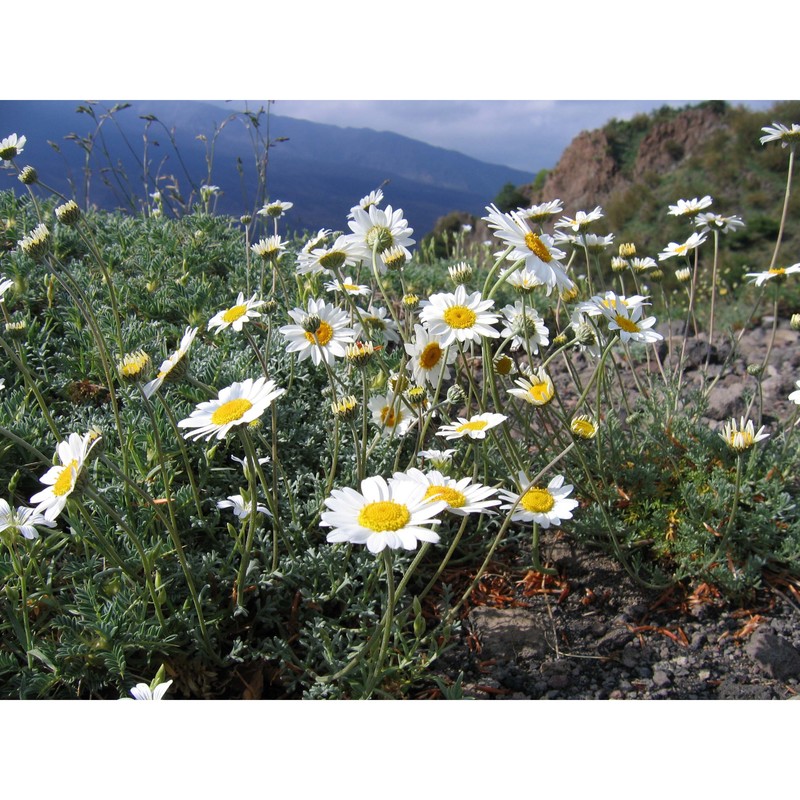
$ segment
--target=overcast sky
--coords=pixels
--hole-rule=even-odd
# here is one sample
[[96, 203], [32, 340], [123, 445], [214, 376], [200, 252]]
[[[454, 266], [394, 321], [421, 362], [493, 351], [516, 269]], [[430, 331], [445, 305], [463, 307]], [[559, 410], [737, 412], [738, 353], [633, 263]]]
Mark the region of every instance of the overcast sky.
[[[600, 127], [612, 118], [628, 119], [636, 114], [658, 108], [666, 104], [682, 106], [695, 101], [671, 100], [542, 100], [460, 100], [320, 101], [287, 99], [274, 102], [272, 109], [275, 114], [348, 127], [366, 127], [381, 131], [392, 131], [434, 145], [455, 150], [486, 162], [506, 165], [528, 172], [553, 167], [563, 151], [578, 133]], [[748, 106], [767, 107], [770, 101], [745, 101]]]

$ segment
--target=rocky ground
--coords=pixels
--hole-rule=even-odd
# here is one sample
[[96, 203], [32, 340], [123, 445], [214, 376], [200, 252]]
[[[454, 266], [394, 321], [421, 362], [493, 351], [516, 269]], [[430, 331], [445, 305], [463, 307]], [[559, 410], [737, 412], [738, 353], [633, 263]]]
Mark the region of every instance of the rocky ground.
[[[558, 569], [554, 578], [526, 571], [513, 556], [487, 574], [474, 595], [460, 643], [438, 663], [440, 688], [431, 694], [487, 699], [789, 699], [800, 696], [800, 591], [797, 584], [780, 576], [768, 576], [763, 592], [745, 607], [730, 606], [709, 585], [660, 593], [644, 590], [632, 581], [618, 563], [600, 553], [578, 547], [566, 532], [550, 531], [542, 543], [543, 562]], [[737, 343], [723, 337], [716, 338], [709, 361], [708, 380], [720, 376], [711, 392], [705, 421], [718, 428], [723, 420], [746, 413], [755, 382], [746, 367], [762, 362], [771, 333], [772, 318], [764, 318]], [[775, 348], [762, 380], [764, 421], [767, 427], [790, 419], [797, 407], [787, 399], [800, 375], [799, 335], [785, 323], [778, 326]], [[705, 338], [692, 336], [687, 341], [685, 383], [698, 386], [707, 351]], [[658, 351], [667, 360], [670, 346], [665, 338]], [[674, 337], [672, 347], [680, 347], [682, 336]], [[658, 369], [652, 357], [650, 369]]]

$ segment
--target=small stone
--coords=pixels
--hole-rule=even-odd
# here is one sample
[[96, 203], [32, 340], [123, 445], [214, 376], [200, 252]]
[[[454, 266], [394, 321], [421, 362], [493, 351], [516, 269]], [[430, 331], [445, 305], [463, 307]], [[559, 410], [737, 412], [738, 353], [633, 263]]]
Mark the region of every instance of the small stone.
[[653, 674], [653, 682], [656, 687], [660, 688], [664, 688], [672, 684], [672, 677], [667, 672], [660, 670], [656, 670]]
[[766, 631], [756, 631], [746, 646], [745, 651], [770, 677], [783, 681], [793, 678], [800, 677], [800, 654], [789, 641], [782, 637]]

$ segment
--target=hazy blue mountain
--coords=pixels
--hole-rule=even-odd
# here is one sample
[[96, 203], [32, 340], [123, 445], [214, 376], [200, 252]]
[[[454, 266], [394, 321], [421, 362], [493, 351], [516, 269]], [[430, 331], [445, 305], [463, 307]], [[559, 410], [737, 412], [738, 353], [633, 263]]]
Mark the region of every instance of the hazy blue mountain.
[[[505, 183], [522, 184], [534, 179], [531, 174], [503, 166], [487, 164], [454, 151], [432, 146], [397, 134], [362, 128], [344, 128], [274, 115], [241, 115], [242, 104], [232, 103], [222, 106], [198, 101], [137, 101], [107, 117], [112, 102], [57, 101], [0, 101], [0, 138], [14, 132], [28, 138], [20, 164], [30, 164], [37, 168], [42, 181], [84, 204], [87, 194], [90, 202], [104, 209], [140, 207], [146, 192], [166, 186], [165, 176], [174, 175], [185, 199], [204, 182], [218, 185], [222, 191], [215, 210], [236, 216], [257, 209], [254, 136], [270, 142], [266, 194], [273, 199], [291, 200], [295, 205], [286, 221], [297, 230], [325, 227], [346, 231], [346, 214], [361, 197], [384, 183], [385, 203], [403, 208], [418, 239], [432, 228], [437, 218], [455, 209], [481, 215]], [[11, 186], [10, 175], [0, 174], [0, 189]], [[213, 144], [213, 158], [210, 176], [206, 158]], [[85, 183], [86, 163], [92, 168], [88, 189]], [[96, 116], [75, 109], [91, 109]], [[148, 124], [143, 115], [155, 116]]]

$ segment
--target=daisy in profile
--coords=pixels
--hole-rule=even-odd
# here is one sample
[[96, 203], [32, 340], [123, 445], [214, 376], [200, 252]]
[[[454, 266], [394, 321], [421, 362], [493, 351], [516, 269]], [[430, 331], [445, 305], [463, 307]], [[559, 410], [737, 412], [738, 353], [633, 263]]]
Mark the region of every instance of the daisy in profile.
[[573, 330], [574, 343], [576, 348], [583, 353], [587, 353], [594, 358], [599, 358], [605, 344], [599, 333], [597, 328], [591, 320], [591, 316], [587, 314], [579, 309], [575, 309], [571, 314], [569, 326]]
[[14, 280], [10, 279], [3, 275], [0, 275], [0, 301], [2, 301], [3, 297], [8, 289], [14, 285]]
[[706, 237], [699, 232], [695, 232], [683, 243], [679, 244], [671, 241], [664, 250], [658, 256], [660, 262], [674, 256], [687, 256], [693, 250], [706, 241]]
[[263, 300], [256, 300], [258, 295], [254, 294], [249, 300], [245, 301], [243, 293], [240, 292], [234, 305], [217, 313], [208, 323], [209, 332], [213, 329], [220, 331], [230, 326], [238, 333], [242, 330], [244, 323], [261, 316], [260, 312], [254, 310], [265, 304]]
[[[248, 519], [252, 511], [253, 505], [252, 501], [248, 501], [240, 494], [228, 496], [227, 499], [216, 502], [217, 508], [223, 509], [230, 508], [239, 520], [244, 521]], [[271, 516], [267, 508], [261, 504], [256, 504], [256, 512], [262, 514]]]
[[183, 435], [188, 439], [223, 439], [233, 427], [250, 423], [259, 418], [275, 399], [285, 393], [285, 389], [277, 388], [274, 381], [262, 377], [255, 380], [247, 379], [242, 382], [236, 382], [220, 391], [217, 399], [200, 403], [188, 418], [178, 421], [178, 427], [192, 429]]
[[368, 310], [359, 309], [360, 319], [356, 316], [353, 326], [357, 340], [369, 340], [386, 344], [399, 343], [400, 337], [397, 325], [384, 307], [375, 307], [371, 305]]
[[358, 256], [368, 263], [372, 262], [373, 253], [375, 253], [377, 270], [382, 274], [388, 271], [382, 255], [398, 247], [407, 261], [412, 257], [408, 248], [416, 242], [411, 237], [413, 230], [404, 218], [402, 209], [393, 210], [389, 205], [383, 211], [373, 204], [366, 210], [357, 206], [351, 212], [353, 216], [348, 225], [352, 232], [350, 239]]
[[[772, 127], [766, 126], [760, 129], [766, 134], [759, 139], [762, 145], [772, 141], [780, 141], [783, 148], [787, 147], [790, 144], [796, 144], [800, 139], [800, 125], [794, 122], [790, 128], [781, 123], [774, 122]], [[0, 151], [0, 158], [2, 154]]]
[[147, 383], [142, 390], [146, 398], [151, 397], [158, 388], [166, 381], [179, 380], [185, 372], [186, 364], [185, 357], [198, 332], [198, 328], [187, 327], [178, 348], [173, 354], [163, 361], [155, 379]]
[[369, 286], [356, 283], [352, 277], [348, 275], [341, 282], [337, 280], [325, 283], [325, 289], [332, 292], [336, 292], [353, 296], [358, 296], [367, 297], [371, 294], [371, 290]]
[[266, 203], [257, 213], [260, 215], [273, 219], [277, 219], [283, 217], [287, 211], [293, 207], [293, 203], [285, 201], [275, 200]]
[[620, 338], [623, 343], [630, 341], [645, 343], [651, 343], [663, 339], [662, 335], [651, 329], [657, 320], [653, 315], [642, 320], [643, 308], [641, 304], [629, 307], [616, 296], [608, 299], [608, 305], [602, 306], [602, 312], [609, 323], [609, 330], [618, 330]]
[[287, 243], [283, 241], [279, 235], [275, 235], [260, 239], [250, 247], [254, 255], [266, 261], [270, 261], [275, 262], [282, 256], [286, 249]]
[[602, 295], [595, 295], [589, 300], [578, 303], [576, 307], [578, 311], [591, 317], [599, 316], [613, 307], [615, 302], [622, 303], [628, 310], [633, 311], [637, 306], [650, 305], [647, 302], [647, 297], [640, 295], [633, 295], [629, 296], [617, 295], [612, 291], [608, 291]]
[[9, 161], [15, 158], [23, 152], [23, 148], [26, 142], [26, 137], [22, 136], [18, 137], [16, 133], [14, 133], [0, 140], [0, 160]]
[[500, 496], [507, 501], [499, 510], [509, 510], [517, 504], [511, 517], [512, 521], [523, 522], [536, 522], [542, 529], [560, 525], [563, 519], [572, 519], [572, 510], [578, 506], [579, 502], [568, 497], [573, 491], [573, 485], [564, 485], [564, 476], [560, 475], [554, 477], [546, 487], [533, 485], [524, 473], [520, 472], [518, 476], [518, 483], [521, 489], [521, 495], [501, 489]]
[[746, 273], [745, 277], [752, 279], [750, 282], [757, 286], [761, 286], [768, 281], [775, 279], [780, 280], [784, 279], [786, 275], [793, 274], [800, 272], [800, 263], [784, 268], [771, 268], [765, 271], [754, 273]]
[[373, 206], [379, 206], [383, 201], [384, 196], [381, 189], [377, 189], [372, 191], [367, 195], [361, 198], [358, 204], [350, 209], [349, 218], [352, 218], [356, 210], [360, 209], [365, 212], [368, 212], [369, 208]]
[[416, 419], [411, 412], [403, 403], [400, 395], [389, 394], [385, 395], [379, 395], [371, 398], [368, 404], [368, 408], [372, 415], [372, 421], [380, 428], [382, 436], [404, 436]]
[[555, 286], [566, 289], [572, 288], [573, 283], [564, 270], [557, 262], [567, 254], [553, 246], [553, 238], [546, 234], [538, 234], [532, 231], [527, 221], [514, 212], [503, 215], [495, 205], [485, 207], [489, 214], [484, 219], [496, 237], [506, 245], [513, 248], [506, 259], [512, 261], [524, 260], [525, 267], [533, 271], [542, 284], [546, 286], [548, 295]]
[[298, 257], [296, 270], [298, 274], [333, 274], [336, 270], [357, 265], [361, 259], [361, 255], [355, 243], [349, 236], [340, 235], [330, 245], [322, 244], [306, 252], [301, 253]]
[[420, 450], [417, 455], [421, 458], [427, 461], [437, 470], [441, 470], [446, 468], [452, 463], [452, 458], [456, 451], [455, 449], [447, 449], [443, 450], [437, 449]]
[[534, 291], [537, 287], [546, 286], [534, 270], [524, 267], [517, 269], [512, 269], [508, 275], [509, 270], [504, 270], [501, 274], [504, 278], [506, 283], [514, 288], [520, 294], [529, 294]]
[[351, 488], [335, 489], [324, 502], [328, 509], [321, 514], [321, 526], [333, 528], [326, 538], [329, 543], [346, 542], [354, 544], [365, 544], [371, 553], [381, 553], [385, 548], [415, 550], [419, 541], [438, 543], [440, 536], [431, 528], [442, 521], [435, 516], [448, 506], [445, 501], [425, 497], [426, 491], [425, 487], [413, 481], [392, 478], [387, 481], [379, 476], [365, 478], [361, 483], [359, 492]]
[[355, 331], [349, 327], [349, 318], [347, 313], [322, 299], [316, 300], [310, 297], [306, 309], [296, 308], [288, 312], [295, 324], [283, 326], [279, 329], [287, 342], [287, 353], [297, 352], [299, 362], [311, 357], [313, 365], [317, 366], [324, 360], [329, 365], [333, 364], [336, 357], [345, 358], [347, 344], [355, 341]]
[[474, 482], [469, 476], [458, 480], [444, 475], [436, 470], [426, 473], [412, 467], [406, 473], [396, 472], [393, 477], [397, 480], [406, 480], [415, 482], [425, 489], [425, 498], [446, 501], [446, 510], [453, 514], [460, 516], [465, 516], [472, 513], [482, 513], [492, 507], [500, 504], [500, 499], [495, 499], [496, 489]]
[[68, 498], [75, 490], [83, 473], [87, 458], [92, 448], [101, 440], [97, 437], [93, 437], [89, 434], [82, 436], [76, 433], [71, 433], [68, 439], [59, 443], [56, 450], [56, 456], [59, 463], [51, 467], [39, 480], [47, 487], [29, 498], [34, 505], [33, 514], [43, 515], [46, 520], [51, 521], [55, 520], [64, 508]]
[[565, 228], [571, 230], [575, 233], [580, 233], [586, 230], [591, 223], [600, 219], [603, 217], [602, 207], [598, 206], [589, 212], [577, 211], [575, 217], [563, 216], [554, 226], [556, 228]]
[[457, 351], [453, 348], [443, 347], [437, 338], [433, 336], [420, 324], [414, 324], [415, 338], [413, 343], [405, 343], [404, 347], [409, 359], [406, 367], [412, 374], [415, 382], [421, 386], [427, 383], [433, 386], [438, 386], [440, 381], [449, 379], [451, 374], [449, 366], [453, 364], [457, 357]]
[[699, 199], [697, 197], [690, 200], [679, 199], [676, 205], [669, 205], [668, 215], [693, 218], [702, 211], [710, 206], [713, 201], [711, 197], [707, 195]]
[[700, 233], [707, 233], [715, 230], [726, 234], [746, 225], [739, 216], [725, 216], [711, 212], [705, 212], [697, 215], [694, 222]]
[[612, 233], [604, 236], [600, 235], [586, 233], [588, 234], [580, 234], [577, 238], [577, 242], [581, 247], [585, 247], [590, 253], [600, 253], [613, 244], [614, 238], [614, 234]]
[[15, 509], [4, 499], [0, 497], [0, 534], [6, 533], [6, 541], [7, 537], [19, 534], [28, 539], [38, 538], [37, 526], [54, 527], [56, 523], [52, 520], [48, 519], [41, 513], [30, 507], [20, 506]]
[[795, 386], [796, 386], [796, 390], [792, 392], [788, 395], [788, 400], [800, 406], [800, 380], [797, 380]]
[[516, 387], [508, 390], [509, 394], [519, 398], [532, 405], [543, 406], [549, 403], [556, 394], [552, 380], [543, 367], [538, 367], [529, 375], [515, 380]]
[[505, 326], [500, 333], [501, 337], [511, 338], [511, 350], [515, 351], [523, 347], [529, 347], [532, 354], [538, 354], [540, 346], [545, 348], [549, 343], [549, 330], [535, 309], [528, 303], [524, 305], [521, 300], [517, 300], [513, 305], [507, 305], [501, 310], [505, 321]]
[[769, 438], [769, 434], [765, 433], [765, 426], [761, 426], [756, 433], [753, 421], [741, 417], [738, 426], [735, 417], [724, 425], [722, 432], [719, 434], [731, 450], [738, 453], [745, 451], [753, 447], [756, 442]]
[[459, 417], [458, 422], [441, 426], [436, 435], [442, 436], [450, 440], [466, 437], [473, 439], [484, 439], [488, 430], [500, 424], [508, 418], [504, 415], [488, 412], [476, 415], [468, 419]]
[[483, 300], [477, 291], [467, 296], [465, 286], [459, 285], [454, 293], [438, 293], [431, 295], [429, 299], [421, 304], [420, 318], [432, 336], [438, 339], [443, 348], [457, 342], [473, 341], [480, 342], [482, 336], [491, 337], [499, 337], [498, 331], [492, 327], [498, 320], [498, 315], [488, 311], [495, 305], [492, 299]]
[[546, 202], [532, 206], [528, 208], [518, 208], [517, 213], [521, 218], [533, 223], [541, 225], [555, 215], [564, 210], [560, 199], [555, 200]]

